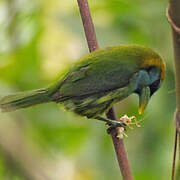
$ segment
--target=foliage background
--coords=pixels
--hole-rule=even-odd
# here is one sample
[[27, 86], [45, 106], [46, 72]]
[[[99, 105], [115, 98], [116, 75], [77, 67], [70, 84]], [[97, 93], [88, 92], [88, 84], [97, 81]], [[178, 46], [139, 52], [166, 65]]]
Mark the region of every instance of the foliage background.
[[[0, 179], [10, 179], [15, 180], [28, 179], [41, 179], [92, 180], [101, 179], [99, 180], [120, 179], [119, 169], [112, 144], [111, 138], [106, 133], [106, 128], [103, 123], [76, 116], [72, 113], [66, 112], [56, 104], [45, 104], [39, 106], [11, 113], [0, 113]], [[95, 25], [98, 40], [100, 47], [119, 44], [139, 44], [148, 46], [160, 53], [166, 62], [167, 71], [165, 81], [161, 89], [155, 94], [150, 102], [146, 111], [142, 117], [137, 114], [138, 100], [137, 95], [132, 95], [122, 102], [117, 104], [115, 107], [118, 117], [126, 113], [129, 115], [134, 115], [139, 119], [144, 119], [141, 124], [141, 128], [136, 128], [127, 132], [129, 137], [124, 139], [127, 150], [132, 170], [136, 180], [170, 179], [170, 172], [172, 157], [174, 132], [173, 123], [173, 114], [175, 107], [175, 95], [174, 78], [172, 60], [172, 48], [170, 28], [165, 16], [165, 9], [168, 1], [154, 0], [138, 0], [134, 1], [130, 0], [99, 0], [97, 1], [89, 0], [92, 15]], [[15, 92], [44, 87], [58, 79], [60, 73], [68, 66], [82, 56], [88, 53], [88, 50], [76, 1], [64, 0], [48, 0], [44, 1], [36, 0], [0, 0], [0, 97]]]

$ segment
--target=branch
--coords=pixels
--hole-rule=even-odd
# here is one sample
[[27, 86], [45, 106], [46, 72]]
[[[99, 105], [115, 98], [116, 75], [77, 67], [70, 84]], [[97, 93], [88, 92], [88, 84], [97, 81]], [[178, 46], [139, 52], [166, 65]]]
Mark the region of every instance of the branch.
[[86, 37], [87, 42], [89, 49], [90, 53], [91, 52], [95, 50], [98, 49], [98, 45], [96, 37], [96, 35], [94, 27], [91, 16], [88, 4], [88, 1], [86, 0], [77, 0], [78, 2], [80, 12], [83, 24]]
[[[177, 108], [175, 114], [175, 122], [176, 130], [178, 134], [175, 137], [175, 141], [177, 144], [177, 140], [176, 139], [178, 135], [180, 139], [180, 136], [180, 97], [180, 1], [178, 0], [169, 0], [169, 4], [167, 8], [166, 14], [169, 22], [171, 24], [173, 40], [174, 52], [175, 71], [176, 87], [176, 96]], [[174, 179], [174, 173], [175, 169], [173, 170], [172, 171], [172, 180]], [[180, 148], [179, 150], [179, 168], [180, 166]], [[180, 178], [180, 174], [179, 172], [177, 177], [178, 179]], [[175, 164], [175, 159], [174, 160], [174, 166]], [[179, 140], [179, 144], [180, 146], [180, 142]], [[176, 143], [175, 146], [176, 148]], [[175, 157], [175, 153], [174, 156]]]
[[[87, 0], [77, 0], [78, 2], [79, 7], [82, 20], [86, 37], [90, 53], [91, 52], [97, 49], [98, 49], [98, 44], [96, 38], [96, 34], [94, 28], [94, 27], [90, 13], [88, 2]], [[124, 180], [131, 180], [133, 179], [131, 173], [129, 164], [126, 153], [122, 138], [121, 140], [116, 137], [116, 135], [118, 133], [114, 132], [117, 130], [113, 130], [112, 133], [111, 133], [114, 146], [119, 164], [122, 175]], [[112, 119], [117, 120], [115, 116], [115, 114], [113, 108], [111, 108], [109, 112], [106, 114], [109, 119]]]
[[178, 113], [179, 115], [180, 107], [180, 1], [178, 0], [170, 0], [169, 5], [167, 9], [167, 16], [172, 28], [173, 43], [174, 49], [174, 55], [175, 67], [176, 85], [176, 91], [177, 107]]

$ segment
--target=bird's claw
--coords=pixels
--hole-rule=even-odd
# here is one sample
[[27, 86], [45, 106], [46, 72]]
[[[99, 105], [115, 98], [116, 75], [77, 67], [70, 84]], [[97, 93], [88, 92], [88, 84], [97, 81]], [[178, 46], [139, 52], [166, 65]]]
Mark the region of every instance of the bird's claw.
[[116, 127], [124, 127], [125, 128], [127, 126], [124, 122], [116, 121], [115, 120], [111, 122], [107, 122], [106, 124], [107, 126], [115, 128]]
[[113, 130], [117, 128], [121, 128], [125, 129], [125, 128], [127, 125], [123, 122], [117, 121], [115, 121], [111, 122], [109, 124], [109, 122], [105, 124], [109, 126], [108, 130], [107, 128], [107, 133], [110, 134], [111, 134]]
[[[124, 131], [126, 130], [126, 126], [127, 127], [131, 129], [133, 129], [133, 127], [131, 125], [135, 124], [138, 128], [139, 127], [141, 126], [137, 123], [136, 118], [135, 116], [127, 117], [129, 116], [125, 115], [121, 117], [119, 121], [116, 121], [112, 123], [107, 123], [107, 125], [111, 126], [107, 129], [107, 133], [110, 134], [112, 133], [115, 128], [116, 132], [116, 137], [120, 139], [122, 139], [124, 136], [127, 137], [127, 135]], [[135, 122], [132, 122], [133, 121]]]

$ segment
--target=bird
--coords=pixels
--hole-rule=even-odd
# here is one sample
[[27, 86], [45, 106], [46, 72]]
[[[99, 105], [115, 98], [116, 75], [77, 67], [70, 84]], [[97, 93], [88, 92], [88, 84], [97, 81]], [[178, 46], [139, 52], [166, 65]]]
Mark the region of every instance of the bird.
[[139, 107], [138, 111], [141, 115], [146, 107], [151, 97], [160, 87], [164, 79], [165, 73], [165, 64], [160, 55], [150, 48], [138, 45], [118, 45], [98, 49], [81, 58], [72, 65], [69, 68], [59, 80], [45, 88], [21, 92], [6, 96], [0, 99], [0, 108], [4, 112], [10, 112], [21, 108], [25, 108], [42, 103], [54, 102], [63, 105], [65, 109], [73, 112], [78, 115], [87, 117], [87, 118], [100, 120], [105, 122], [110, 126], [125, 126], [125, 124], [119, 121], [116, 121], [103, 117], [103, 113], [105, 113], [116, 103], [124, 99], [135, 92], [139, 97]]

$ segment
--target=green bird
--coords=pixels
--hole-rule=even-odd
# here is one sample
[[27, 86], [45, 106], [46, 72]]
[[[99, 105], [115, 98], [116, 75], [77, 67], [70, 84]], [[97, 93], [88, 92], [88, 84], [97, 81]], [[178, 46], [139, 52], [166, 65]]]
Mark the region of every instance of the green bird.
[[103, 113], [108, 111], [112, 106], [112, 105], [134, 93], [138, 94], [139, 98], [139, 114], [142, 114], [152, 95], [159, 89], [164, 78], [165, 70], [165, 66], [161, 57], [155, 52], [149, 48], [137, 45], [118, 45], [120, 46], [115, 46], [99, 49], [78, 60], [65, 74], [59, 81], [49, 87], [31, 91], [27, 91], [7, 96], [1, 99], [0, 100], [0, 107], [4, 112], [13, 111], [22, 108], [26, 108], [38, 104], [50, 102], [60, 103], [67, 109], [79, 115], [107, 122], [111, 126], [125, 126], [122, 122], [110, 120], [101, 116]]

